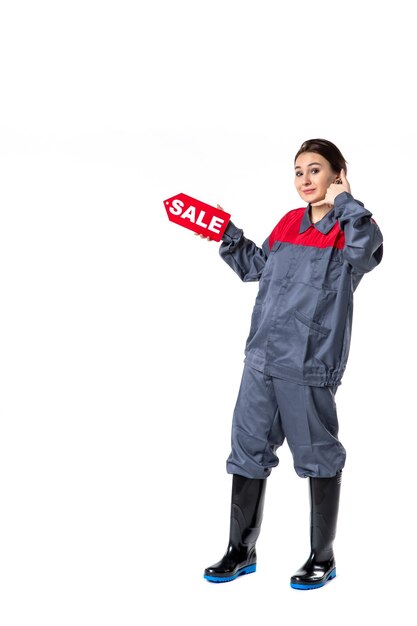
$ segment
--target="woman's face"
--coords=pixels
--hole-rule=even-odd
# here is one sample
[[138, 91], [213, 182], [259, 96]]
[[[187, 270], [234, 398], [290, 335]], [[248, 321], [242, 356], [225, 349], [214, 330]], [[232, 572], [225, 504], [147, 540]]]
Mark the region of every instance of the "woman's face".
[[295, 163], [295, 186], [301, 198], [309, 203], [313, 204], [324, 199], [327, 191], [328, 187], [338, 179], [339, 175], [333, 171], [328, 160], [316, 153], [310, 152], [300, 153]]

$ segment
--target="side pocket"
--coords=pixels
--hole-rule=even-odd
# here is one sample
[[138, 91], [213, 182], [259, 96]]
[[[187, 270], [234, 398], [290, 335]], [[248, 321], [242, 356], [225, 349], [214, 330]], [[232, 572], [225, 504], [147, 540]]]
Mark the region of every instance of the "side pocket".
[[305, 315], [299, 311], [295, 309], [294, 314], [295, 318], [306, 326], [317, 332], [322, 334], [326, 336], [331, 332], [328, 328], [321, 325], [315, 322]]

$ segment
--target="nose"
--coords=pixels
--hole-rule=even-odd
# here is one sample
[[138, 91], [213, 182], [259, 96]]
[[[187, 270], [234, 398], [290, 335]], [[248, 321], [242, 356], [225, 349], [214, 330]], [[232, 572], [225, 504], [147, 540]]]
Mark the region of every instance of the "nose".
[[310, 182], [310, 177], [308, 173], [304, 173], [302, 177], [302, 182], [303, 186], [307, 186], [309, 185], [311, 181]]

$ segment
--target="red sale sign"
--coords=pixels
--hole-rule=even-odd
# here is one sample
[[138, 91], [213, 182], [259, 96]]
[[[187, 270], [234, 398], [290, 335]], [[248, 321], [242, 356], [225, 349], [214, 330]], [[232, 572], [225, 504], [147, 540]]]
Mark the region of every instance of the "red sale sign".
[[169, 219], [169, 220], [194, 232], [207, 236], [216, 241], [220, 241], [230, 219], [231, 215], [226, 212], [181, 193], [163, 202]]

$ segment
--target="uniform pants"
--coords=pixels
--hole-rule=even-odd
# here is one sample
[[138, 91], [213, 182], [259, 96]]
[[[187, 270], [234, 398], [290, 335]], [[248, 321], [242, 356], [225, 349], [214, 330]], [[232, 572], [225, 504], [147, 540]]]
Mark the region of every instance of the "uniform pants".
[[243, 475], [248, 478], [266, 478], [279, 462], [276, 451], [286, 439], [292, 454], [296, 473], [302, 477], [332, 477], [344, 467], [346, 451], [338, 439], [338, 421], [334, 397], [337, 387], [315, 387], [301, 385], [266, 375], [246, 365], [245, 366], [233, 418], [232, 431], [232, 450], [227, 462], [227, 473]]

